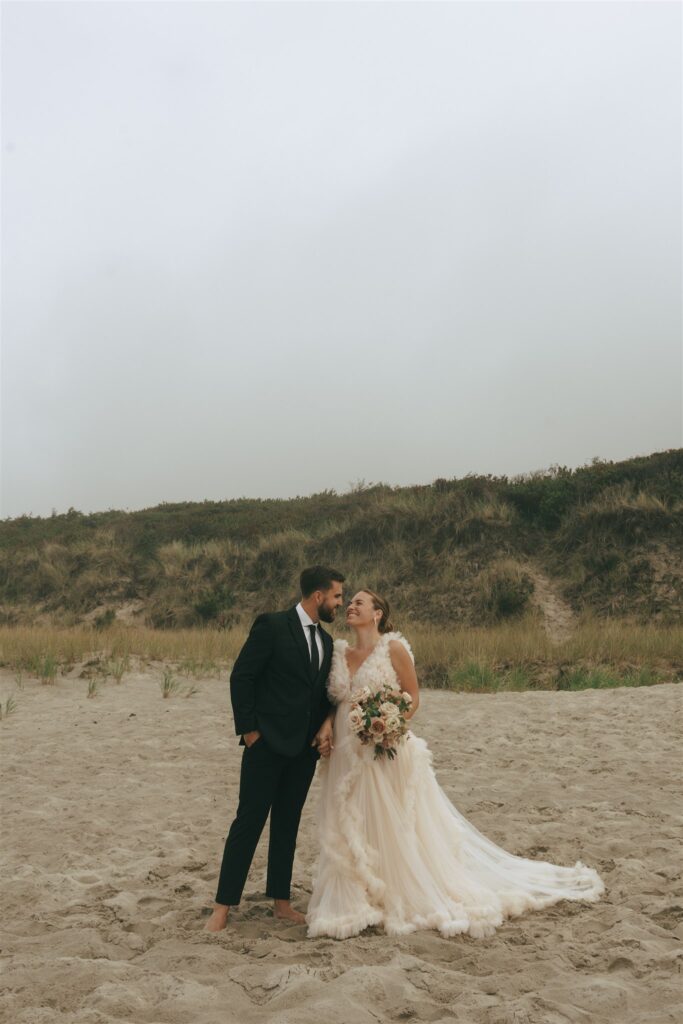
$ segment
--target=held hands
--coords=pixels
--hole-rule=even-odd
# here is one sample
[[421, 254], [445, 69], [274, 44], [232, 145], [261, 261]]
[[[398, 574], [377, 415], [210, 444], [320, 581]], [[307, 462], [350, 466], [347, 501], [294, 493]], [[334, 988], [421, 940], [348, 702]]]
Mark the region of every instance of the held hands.
[[[333, 733], [333, 727], [332, 723], [326, 720], [323, 724], [314, 738], [311, 745], [318, 748], [320, 755], [324, 757], [328, 757], [334, 748], [332, 743]], [[261, 736], [260, 731], [256, 730], [251, 732], [243, 734], [245, 745], [249, 748], [255, 744]]]
[[333, 727], [332, 722], [326, 720], [321, 727], [314, 738], [311, 745], [317, 748], [322, 757], [329, 757], [331, 752], [334, 748], [332, 743], [333, 733]]

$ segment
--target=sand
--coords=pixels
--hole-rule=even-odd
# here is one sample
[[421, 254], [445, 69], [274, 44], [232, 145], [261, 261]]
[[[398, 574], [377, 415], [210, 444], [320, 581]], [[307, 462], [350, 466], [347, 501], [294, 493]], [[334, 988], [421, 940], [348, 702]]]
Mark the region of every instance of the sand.
[[[2, 745], [3, 909], [1, 1012], [13, 1024], [101, 1024], [129, 1022], [188, 1024], [419, 1021], [501, 1024], [625, 1023], [660, 1024], [682, 1020], [683, 942], [680, 841], [676, 836], [677, 757], [683, 689], [674, 685], [601, 691], [474, 695], [426, 691], [414, 728], [432, 746], [439, 781], [460, 810], [493, 840], [518, 854], [572, 864], [579, 858], [601, 871], [609, 890], [599, 904], [565, 903], [509, 921], [490, 939], [442, 938], [436, 931], [389, 939], [375, 929], [349, 940], [307, 939], [304, 927], [273, 920], [264, 895], [266, 836], [262, 838], [242, 902], [227, 930], [214, 936], [203, 928], [213, 898], [225, 836], [235, 807], [241, 751], [233, 734], [227, 678], [198, 680], [198, 694], [161, 699], [158, 666], [105, 684], [99, 696], [89, 700], [78, 668], [49, 687], [29, 678], [18, 691], [11, 672], [0, 673], [0, 698], [16, 692], [19, 708], [0, 724]], [[315, 850], [315, 782], [305, 809], [294, 870], [294, 904], [305, 911]]]

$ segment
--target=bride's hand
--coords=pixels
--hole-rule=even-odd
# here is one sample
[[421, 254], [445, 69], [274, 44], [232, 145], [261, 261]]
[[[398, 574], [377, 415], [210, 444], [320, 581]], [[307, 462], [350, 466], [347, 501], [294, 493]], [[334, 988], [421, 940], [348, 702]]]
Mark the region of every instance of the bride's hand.
[[322, 757], [328, 757], [334, 748], [332, 743], [333, 735], [333, 724], [327, 719], [323, 724], [314, 738], [311, 745], [318, 748], [319, 752]]

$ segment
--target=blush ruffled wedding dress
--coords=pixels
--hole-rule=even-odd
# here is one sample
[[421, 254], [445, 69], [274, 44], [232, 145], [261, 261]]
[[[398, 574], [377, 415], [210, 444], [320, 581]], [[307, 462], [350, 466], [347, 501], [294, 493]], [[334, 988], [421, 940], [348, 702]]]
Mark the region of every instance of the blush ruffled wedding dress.
[[400, 640], [413, 657], [410, 645], [399, 631], [382, 635], [376, 646], [351, 679], [345, 652], [349, 641], [337, 639], [327, 688], [331, 701], [338, 705], [334, 725], [334, 751], [319, 764], [321, 787], [318, 809], [319, 856], [313, 872], [313, 889], [307, 914], [308, 936], [328, 935], [340, 939], [355, 935], [370, 925], [382, 925], [386, 933], [397, 935], [431, 927], [447, 936], [465, 932], [476, 938], [489, 936], [506, 918], [566, 900], [598, 901], [605, 887], [597, 872], [579, 861], [571, 868], [514, 856], [487, 839], [457, 811], [437, 782], [427, 742], [408, 731], [395, 759], [375, 759], [372, 745], [363, 746], [348, 724], [352, 693], [367, 685], [373, 692], [384, 684], [401, 689], [390, 659], [389, 641]]

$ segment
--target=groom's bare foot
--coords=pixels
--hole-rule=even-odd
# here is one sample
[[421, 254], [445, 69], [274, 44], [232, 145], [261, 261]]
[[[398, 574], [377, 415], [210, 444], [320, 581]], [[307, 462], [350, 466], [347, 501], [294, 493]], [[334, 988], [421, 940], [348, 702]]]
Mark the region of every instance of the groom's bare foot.
[[305, 915], [291, 907], [290, 902], [286, 900], [274, 900], [273, 914], [277, 918], [291, 921], [297, 924], [304, 924], [306, 921]]
[[230, 906], [222, 905], [216, 903], [211, 916], [205, 926], [205, 930], [213, 932], [217, 932], [224, 929], [227, 925], [230, 908]]

